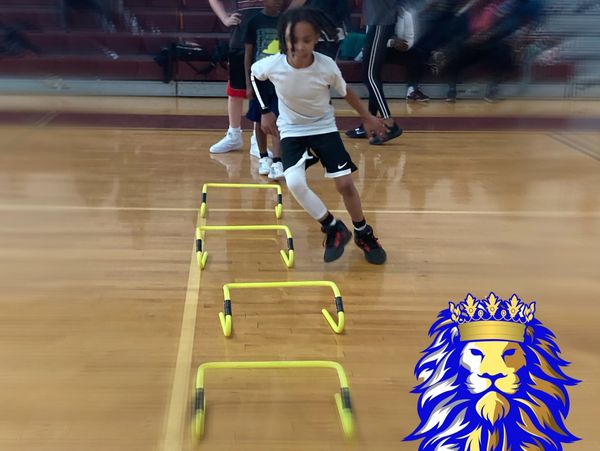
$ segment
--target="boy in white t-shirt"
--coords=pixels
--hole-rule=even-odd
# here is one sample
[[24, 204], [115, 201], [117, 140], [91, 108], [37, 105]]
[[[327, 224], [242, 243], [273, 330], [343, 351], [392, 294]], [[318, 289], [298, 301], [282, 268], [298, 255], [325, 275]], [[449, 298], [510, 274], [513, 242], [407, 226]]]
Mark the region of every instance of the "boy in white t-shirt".
[[[322, 231], [326, 234], [324, 260], [328, 262], [338, 259], [343, 253], [345, 245], [353, 236], [341, 220], [335, 219], [322, 201], [307, 185], [305, 168], [320, 160], [326, 170], [325, 177], [333, 179], [354, 225], [354, 241], [363, 251], [368, 262], [375, 264], [384, 264], [387, 255], [372, 232], [372, 227], [366, 223], [359, 194], [354, 184], [351, 173], [357, 169], [346, 150], [339, 134], [330, 97], [330, 87], [335, 88], [360, 115], [365, 129], [370, 135], [383, 137], [387, 132], [384, 122], [369, 113], [358, 97], [346, 84], [338, 67], [332, 59], [313, 50], [322, 31], [317, 11], [311, 8], [290, 9], [280, 17], [278, 29], [280, 46], [282, 53], [265, 58], [253, 64], [251, 70], [252, 82], [262, 110], [261, 127], [266, 133], [275, 135], [279, 129], [285, 178], [289, 190], [301, 206], [315, 219], [321, 223]], [[266, 79], [274, 85], [279, 101], [279, 115], [277, 119], [262, 99], [261, 90]]]

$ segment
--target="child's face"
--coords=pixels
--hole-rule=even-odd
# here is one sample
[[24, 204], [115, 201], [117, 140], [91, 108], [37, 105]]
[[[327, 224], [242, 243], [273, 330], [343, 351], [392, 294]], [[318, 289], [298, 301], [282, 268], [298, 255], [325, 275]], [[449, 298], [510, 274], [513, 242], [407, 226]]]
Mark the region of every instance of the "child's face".
[[294, 28], [294, 35], [292, 40], [291, 31], [291, 24], [289, 24], [286, 30], [286, 47], [288, 58], [292, 58], [292, 62], [296, 60], [301, 61], [312, 58], [312, 53], [319, 39], [319, 35], [313, 26], [313, 25], [307, 22], [301, 21], [302, 22], [297, 22]]
[[280, 13], [282, 6], [283, 0], [263, 0], [263, 3], [265, 11], [269, 14], [271, 14], [275, 15]]

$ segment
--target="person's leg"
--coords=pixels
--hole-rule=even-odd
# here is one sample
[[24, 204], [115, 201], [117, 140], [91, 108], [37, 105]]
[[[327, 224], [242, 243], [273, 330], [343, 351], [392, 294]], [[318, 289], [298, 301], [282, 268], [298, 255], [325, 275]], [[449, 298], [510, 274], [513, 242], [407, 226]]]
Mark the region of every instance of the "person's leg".
[[[250, 141], [250, 147], [249, 152], [252, 157], [262, 158], [263, 151], [266, 151], [269, 158], [273, 158], [274, 156], [272, 150], [268, 148], [268, 144], [265, 140], [265, 148], [260, 148], [257, 139], [257, 133], [260, 128], [260, 118], [254, 123], [254, 127], [253, 134]], [[271, 107], [271, 111], [276, 112], [276, 108]], [[283, 178], [282, 172], [278, 178]], [[277, 105], [277, 100], [275, 100], [275, 105]], [[272, 87], [273, 91], [274, 94], [274, 87]], [[258, 115], [260, 116], [260, 109]]]
[[444, 69], [443, 75], [448, 81], [448, 93], [447, 91], [446, 101], [452, 103], [456, 101], [457, 93], [457, 85], [461, 77], [463, 71], [470, 66], [476, 63], [480, 57], [478, 50], [472, 47], [466, 47], [459, 51], [458, 52], [457, 48], [449, 49], [447, 54], [452, 55]]
[[316, 220], [322, 219], [327, 214], [327, 208], [324, 204], [308, 186], [305, 173], [307, 160], [311, 158], [306, 150], [308, 145], [307, 141], [302, 137], [289, 137], [281, 140], [281, 146], [282, 160], [285, 173], [286, 182], [289, 190], [297, 201], [308, 214]]
[[306, 178], [307, 159], [312, 164], [311, 158], [306, 149], [310, 146], [305, 138], [284, 138], [281, 142], [282, 157], [286, 184], [293, 197], [311, 217], [320, 223], [322, 232], [326, 234], [325, 244], [324, 261], [329, 262], [336, 260], [343, 254], [345, 244], [351, 239], [351, 234], [341, 221], [335, 219], [323, 202], [308, 186]]
[[370, 138], [369, 143], [379, 145], [387, 141], [402, 135], [402, 129], [396, 124], [394, 119], [391, 115], [384, 93], [381, 75], [388, 50], [387, 46], [387, 42], [394, 33], [395, 25], [391, 25], [377, 26], [369, 27], [364, 52], [364, 57], [362, 65], [363, 71], [363, 79], [369, 91], [369, 110], [374, 116], [379, 112], [385, 124], [388, 128], [388, 132], [385, 137], [381, 138], [377, 136]]
[[260, 125], [261, 117], [262, 119], [261, 107], [257, 99], [253, 99], [249, 101], [249, 106], [246, 118], [254, 123], [255, 127], [255, 137], [258, 149], [259, 157], [258, 175], [267, 175], [269, 174], [272, 162], [267, 153], [267, 134], [261, 129]]
[[240, 149], [243, 145], [241, 133], [241, 118], [243, 107], [243, 103], [246, 96], [246, 92], [244, 68], [244, 51], [240, 49], [232, 49], [229, 54], [229, 82], [227, 87], [229, 128], [224, 138], [209, 148], [210, 153], [223, 153]]
[[[268, 178], [272, 180], [279, 180], [284, 178], [284, 169], [281, 156], [282, 155], [280, 139], [278, 134], [271, 136], [272, 152], [270, 151], [265, 146], [265, 152], [271, 152], [269, 156], [272, 161], [269, 172]], [[273, 85], [272, 90], [269, 96], [266, 100], [268, 102], [270, 110], [278, 117], [279, 116], [278, 103], [278, 99]], [[261, 158], [263, 155], [262, 150], [261, 152]]]
[[271, 136], [272, 150], [272, 163], [268, 177], [270, 179], [275, 180], [279, 180], [284, 178], [284, 173], [282, 160], [281, 155], [281, 144], [278, 136]]
[[241, 120], [243, 109], [244, 98], [236, 96], [228, 96], [228, 110], [229, 128], [241, 129]]
[[369, 27], [363, 52], [363, 61], [362, 66], [363, 80], [369, 92], [369, 110], [371, 114], [376, 115], [380, 112], [385, 121], [391, 118], [391, 114], [383, 90], [383, 85], [381, 76], [383, 67], [388, 49], [387, 42], [393, 34], [395, 25], [390, 25]]
[[334, 178], [337, 191], [342, 195], [345, 206], [348, 212], [351, 217], [354, 228], [354, 239], [355, 243], [364, 253], [366, 259], [369, 263], [376, 264], [382, 264], [386, 261], [387, 257], [385, 250], [383, 249], [374, 235], [372, 227], [367, 223], [362, 209], [360, 196], [356, 188], [351, 175], [346, 175]]
[[260, 127], [256, 127], [255, 131], [257, 144], [259, 148], [260, 157], [259, 160], [259, 166], [258, 173], [261, 175], [268, 175], [270, 172], [272, 161], [269, 157], [267, 151], [267, 135]]
[[405, 67], [407, 68], [407, 78], [408, 86], [406, 100], [413, 100], [419, 102], [429, 102], [429, 97], [421, 91], [419, 85], [426, 67], [426, 62], [428, 55], [425, 50], [418, 47], [414, 47], [404, 54]]
[[[362, 72], [363, 81], [367, 88], [369, 93], [368, 102], [368, 109], [371, 114], [375, 116], [380, 112], [385, 121], [393, 123], [385, 97], [383, 93], [383, 86], [381, 78], [381, 74], [387, 51], [387, 41], [393, 33], [394, 25], [387, 26], [368, 26], [367, 33], [363, 49]], [[361, 125], [353, 129], [346, 131], [346, 135], [351, 138], [369, 138]]]
[[491, 46], [485, 59], [489, 62], [490, 73], [492, 74], [491, 79], [486, 88], [486, 92], [483, 99], [488, 102], [493, 103], [499, 100], [499, 84], [516, 71], [516, 67], [513, 56], [513, 52], [511, 46], [503, 42], [499, 42]]
[[301, 207], [315, 220], [320, 221], [327, 216], [328, 210], [323, 202], [310, 188], [307, 183], [306, 176], [305, 163], [301, 163], [285, 171], [285, 177], [288, 189]]
[[[363, 251], [367, 260], [374, 264], [383, 264], [386, 259], [386, 253], [379, 244], [377, 239], [373, 234], [373, 229], [366, 222], [362, 208], [360, 196], [354, 184], [351, 173], [357, 169], [350, 156], [346, 150], [338, 132], [311, 137], [309, 145], [320, 159], [326, 170], [325, 178], [333, 178], [337, 190], [341, 195], [354, 226], [355, 242]], [[328, 226], [323, 223], [323, 230], [327, 235], [327, 242], [338, 243], [341, 248], [340, 256], [343, 252], [343, 247], [349, 239], [350, 233], [342, 221], [338, 219]]]
[[352, 178], [351, 174], [334, 178], [336, 188], [342, 197], [346, 208], [353, 222], [364, 220], [364, 215], [362, 209], [360, 197]]

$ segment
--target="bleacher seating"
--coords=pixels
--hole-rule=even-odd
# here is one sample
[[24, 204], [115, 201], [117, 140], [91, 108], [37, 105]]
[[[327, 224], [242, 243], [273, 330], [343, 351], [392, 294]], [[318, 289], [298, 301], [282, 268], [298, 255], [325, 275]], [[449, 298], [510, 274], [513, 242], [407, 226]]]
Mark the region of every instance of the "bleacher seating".
[[[61, 0], [0, 0], [0, 23], [20, 29], [25, 37], [40, 50], [39, 54], [31, 52], [16, 56], [0, 55], [0, 76], [10, 76], [84, 78], [115, 80], [162, 80], [162, 69], [152, 60], [162, 47], [174, 42], [192, 41], [211, 51], [219, 41], [227, 41], [229, 33], [212, 12], [207, 0], [123, 0], [125, 17], [115, 17], [116, 31], [104, 32], [91, 12], [72, 13], [68, 32], [62, 29], [59, 11]], [[532, 81], [565, 81], [573, 76], [575, 66], [570, 60], [554, 64], [534, 67], [531, 72]], [[561, 0], [553, 0], [548, 4], [558, 16], [552, 18], [552, 25], [567, 36], [573, 26], [573, 5]], [[174, 74], [175, 80], [198, 80], [227, 81], [227, 72], [219, 66], [205, 76], [200, 76], [184, 63], [178, 63]], [[360, 62], [342, 61], [340, 66], [345, 77], [350, 82], [361, 82]], [[389, 66], [384, 69], [384, 82], [405, 82], [405, 69], [401, 66]], [[356, 27], [360, 22], [361, 0], [353, 0], [352, 22]], [[594, 41], [583, 36], [578, 38], [588, 45], [572, 53], [580, 57], [587, 48], [592, 52], [596, 50]], [[584, 23], [590, 32], [596, 33], [595, 19], [600, 18], [597, 14]], [[435, 77], [431, 76], [426, 81], [435, 81]]]

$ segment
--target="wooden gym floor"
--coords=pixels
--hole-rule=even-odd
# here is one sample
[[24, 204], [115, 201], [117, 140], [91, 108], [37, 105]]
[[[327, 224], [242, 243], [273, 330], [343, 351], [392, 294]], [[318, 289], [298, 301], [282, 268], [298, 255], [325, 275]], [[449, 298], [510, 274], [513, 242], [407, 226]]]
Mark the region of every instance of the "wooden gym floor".
[[[211, 156], [207, 148], [222, 136], [224, 130], [179, 126], [178, 116], [224, 119], [223, 100], [120, 99], [17, 97], [0, 97], [0, 277], [1, 451], [189, 450], [192, 387], [197, 366], [206, 361], [330, 359], [342, 363], [349, 377], [358, 435], [353, 443], [345, 443], [332, 397], [338, 386], [330, 370], [209, 372], [206, 381], [207, 417], [205, 436], [198, 450], [415, 450], [417, 443], [401, 441], [418, 423], [413, 370], [422, 350], [430, 343], [427, 332], [440, 310], [472, 293], [481, 298], [493, 291], [503, 299], [516, 292], [525, 302], [537, 301], [537, 317], [555, 333], [564, 358], [573, 363], [566, 372], [583, 382], [572, 389], [568, 428], [583, 440], [565, 449], [600, 450], [596, 421], [600, 412], [600, 307], [600, 163], [599, 102], [514, 101], [490, 106], [476, 101], [446, 105], [440, 102], [407, 111], [403, 102], [394, 101], [394, 113], [402, 120], [417, 124], [399, 139], [379, 148], [365, 142], [344, 140], [359, 169], [355, 178], [367, 214], [390, 258], [384, 267], [370, 266], [351, 242], [339, 262], [323, 263], [320, 228], [297, 205], [283, 185], [284, 214], [281, 222], [291, 228], [296, 246], [296, 268], [286, 270], [277, 252], [283, 240], [268, 232], [208, 233], [205, 245], [210, 254], [206, 269], [199, 273], [192, 248], [196, 224], [274, 224], [271, 192], [209, 190], [208, 217], [200, 222], [197, 214], [203, 182], [264, 182], [247, 150]], [[222, 285], [226, 282], [330, 279], [339, 285], [348, 315], [345, 334], [334, 336], [319, 313], [322, 307], [334, 312], [331, 292], [323, 289], [233, 290], [234, 332], [231, 338], [222, 337], [217, 316], [223, 304]], [[338, 216], [350, 223], [342, 203], [318, 167], [310, 169], [308, 182]], [[443, 130], [443, 118], [469, 118], [469, 125]], [[121, 124], [118, 119], [134, 113], [153, 126]], [[161, 128], [149, 119], [159, 114], [171, 118]], [[92, 114], [104, 127], [92, 127], [84, 114]], [[502, 130], [490, 130], [484, 124], [502, 123]], [[69, 112], [71, 121], [52, 121]]]

